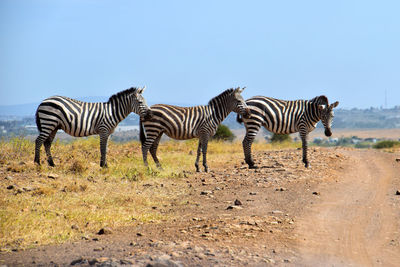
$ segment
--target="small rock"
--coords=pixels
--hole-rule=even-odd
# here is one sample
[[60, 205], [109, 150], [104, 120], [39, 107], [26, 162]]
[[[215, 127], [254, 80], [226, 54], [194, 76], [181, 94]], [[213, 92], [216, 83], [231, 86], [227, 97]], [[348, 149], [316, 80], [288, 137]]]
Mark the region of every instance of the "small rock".
[[105, 249], [102, 247], [98, 247], [93, 249], [95, 251], [102, 251]]
[[24, 190], [20, 188], [18, 188], [15, 194], [19, 194], [24, 192]]
[[243, 209], [242, 207], [238, 206], [234, 205], [236, 206], [229, 206], [228, 205], [227, 210], [240, 209], [238, 210]]
[[400, 162], [400, 158], [396, 158], [396, 162]]
[[257, 193], [255, 192], [250, 192], [249, 195], [257, 195]]
[[57, 179], [59, 176], [56, 174], [49, 174], [47, 177], [51, 179]]
[[264, 260], [268, 263], [275, 264], [276, 263], [274, 259], [270, 258], [268, 258]]
[[71, 229], [75, 230], [79, 230], [79, 227], [78, 226], [74, 224], [75, 225], [71, 225]]
[[320, 192], [315, 191], [311, 194], [316, 195], [320, 195]]
[[279, 188], [278, 188], [274, 191], [286, 191], [287, 189], [283, 187]]
[[400, 190], [397, 190], [396, 193], [396, 195], [400, 195]]
[[202, 195], [211, 195], [212, 193], [212, 191], [203, 191], [199, 194]]
[[241, 204], [243, 203], [239, 200], [237, 198], [234, 202], [234, 205], [239, 206], [243, 205]]
[[140, 237], [144, 235], [143, 234], [138, 232], [136, 235]]
[[7, 176], [3, 179], [12, 181], [13, 179], [13, 177], [11, 176]]
[[29, 186], [27, 187], [23, 187], [23, 189], [22, 187], [23, 191], [28, 192], [36, 190], [35, 189]]
[[111, 258], [103, 257], [99, 257], [101, 258], [95, 258], [89, 261], [90, 266], [91, 265], [102, 266], [116, 266], [112, 264], [115, 260]]
[[15, 186], [14, 185], [10, 185], [8, 186], [7, 187], [8, 190], [14, 189]]
[[270, 212], [273, 214], [283, 214], [283, 212], [279, 210], [274, 210]]
[[103, 227], [105, 228], [100, 229], [98, 233], [96, 234], [100, 235], [103, 235], [112, 234], [112, 232], [111, 228], [107, 227]]
[[88, 265], [89, 263], [87, 259], [81, 258], [80, 259], [74, 260], [69, 264], [71, 265]]
[[154, 262], [150, 262], [145, 265], [147, 267], [179, 267], [184, 266], [181, 263], [173, 261], [169, 259], [165, 260], [159, 259], [155, 259]]
[[134, 261], [132, 260], [126, 259], [122, 259], [119, 261], [121, 265], [127, 265], [131, 266], [134, 265]]

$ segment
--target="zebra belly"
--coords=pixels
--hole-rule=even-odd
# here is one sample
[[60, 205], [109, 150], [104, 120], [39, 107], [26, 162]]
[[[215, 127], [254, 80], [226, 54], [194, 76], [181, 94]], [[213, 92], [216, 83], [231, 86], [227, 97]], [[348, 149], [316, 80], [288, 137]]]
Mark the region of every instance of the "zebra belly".
[[293, 127], [294, 128], [284, 129], [283, 129], [279, 131], [274, 130], [272, 127], [268, 127], [267, 125], [264, 125], [265, 129], [267, 129], [269, 131], [273, 133], [280, 134], [290, 134], [298, 132], [298, 129]]

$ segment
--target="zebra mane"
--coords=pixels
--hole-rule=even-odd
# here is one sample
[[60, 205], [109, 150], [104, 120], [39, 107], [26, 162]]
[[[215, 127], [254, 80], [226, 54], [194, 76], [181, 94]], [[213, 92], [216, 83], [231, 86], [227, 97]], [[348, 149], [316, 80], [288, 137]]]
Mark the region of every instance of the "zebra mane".
[[325, 95], [321, 95], [321, 96], [314, 97], [314, 98], [309, 101], [313, 103], [315, 102], [317, 104], [329, 105], [328, 99]]
[[122, 97], [126, 96], [130, 94], [134, 94], [132, 93], [136, 92], [137, 88], [135, 87], [131, 87], [131, 88], [124, 90], [113, 95], [109, 98], [108, 102], [113, 102], [111, 101], [116, 100]]
[[232, 93], [234, 90], [235, 89], [231, 88], [229, 89], [228, 89], [223, 92], [217, 96], [211, 99], [208, 103], [208, 105], [210, 105], [218, 99], [222, 98]]

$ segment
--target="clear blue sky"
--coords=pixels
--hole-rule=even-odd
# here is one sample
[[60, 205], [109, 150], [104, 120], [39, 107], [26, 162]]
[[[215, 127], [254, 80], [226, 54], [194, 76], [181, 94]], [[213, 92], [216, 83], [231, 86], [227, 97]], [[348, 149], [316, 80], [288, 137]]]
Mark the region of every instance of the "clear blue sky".
[[379, 106], [385, 105], [385, 89], [387, 93], [387, 106], [400, 105], [400, 1], [169, 1], [35, 0], [0, 0], [0, 105], [32, 103], [53, 95], [62, 95], [79, 98], [87, 96], [109, 96], [128, 87], [147, 85], [144, 95], [149, 103], [165, 103], [206, 104], [209, 99], [230, 87], [247, 86], [243, 94], [246, 99], [257, 94], [285, 99], [310, 99], [316, 95], [325, 94], [332, 101], [339, 100], [343, 108]]

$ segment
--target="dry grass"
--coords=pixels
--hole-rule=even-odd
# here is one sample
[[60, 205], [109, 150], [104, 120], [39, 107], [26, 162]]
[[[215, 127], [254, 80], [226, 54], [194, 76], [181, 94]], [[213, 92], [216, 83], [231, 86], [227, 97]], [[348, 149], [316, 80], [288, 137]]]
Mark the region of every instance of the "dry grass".
[[[158, 154], [164, 169], [160, 172], [149, 158], [150, 168], [144, 167], [138, 141], [122, 144], [110, 143], [107, 156], [109, 168], [103, 169], [99, 167], [100, 156], [98, 138], [78, 139], [71, 144], [54, 143], [52, 151], [56, 167], [48, 167], [43, 149], [41, 154], [42, 158], [42, 166], [33, 165], [34, 143], [18, 137], [8, 142], [0, 142], [0, 249], [5, 250], [26, 248], [38, 245], [59, 243], [94, 236], [102, 226], [116, 228], [152, 221], [171, 220], [173, 215], [153, 207], [167, 207], [172, 203], [184, 205], [186, 192], [185, 181], [193, 171], [197, 148], [197, 140], [181, 141], [170, 141], [160, 144]], [[211, 169], [229, 165], [233, 166], [243, 160], [242, 146], [240, 142], [233, 143], [211, 142], [208, 149], [208, 163]], [[300, 144], [284, 144], [273, 147], [267, 144], [255, 143], [252, 150], [266, 150], [297, 146]], [[163, 186], [173, 183], [177, 186]]]

